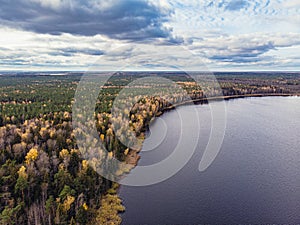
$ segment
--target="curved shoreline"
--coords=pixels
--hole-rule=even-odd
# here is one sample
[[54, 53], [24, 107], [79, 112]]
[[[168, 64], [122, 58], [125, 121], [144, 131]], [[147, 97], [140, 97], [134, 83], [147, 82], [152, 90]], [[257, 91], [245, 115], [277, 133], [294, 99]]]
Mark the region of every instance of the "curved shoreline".
[[[246, 98], [259, 97], [289, 97], [296, 96], [300, 97], [300, 93], [289, 93], [291, 94], [285, 93], [267, 93], [263, 94], [249, 94], [239, 95], [223, 96], [219, 96], [204, 98], [195, 99], [181, 102], [181, 103], [172, 104], [172, 105], [161, 109], [157, 112], [153, 118], [158, 117], [162, 115], [166, 112], [173, 110], [177, 107], [193, 104], [209, 104], [209, 102], [220, 101], [228, 101], [232, 99]], [[125, 160], [127, 163], [136, 166], [138, 161], [141, 157], [137, 154], [142, 150], [135, 150], [131, 149], [130, 153], [128, 155]]]
[[238, 95], [222, 96], [218, 96], [205, 98], [195, 99], [187, 101], [182, 102], [180, 103], [174, 104], [162, 110], [160, 114], [155, 116], [159, 116], [161, 115], [166, 111], [168, 111], [180, 106], [191, 104], [208, 104], [209, 102], [216, 101], [220, 101], [225, 100], [225, 101], [233, 99], [245, 98], [254, 97], [285, 97], [300, 96], [300, 93], [289, 94], [281, 93], [268, 93], [264, 94], [250, 94]]
[[[273, 93], [269, 93], [265, 94], [250, 94], [240, 95], [224, 96], [220, 96], [205, 98], [191, 100], [171, 105], [171, 106], [164, 108], [157, 112], [154, 118], [162, 115], [166, 112], [170, 111], [176, 108], [177, 107], [192, 104], [209, 104], [209, 102], [216, 101], [220, 101], [224, 100], [227, 101], [233, 99], [247, 98], [258, 97], [290, 97], [295, 96], [300, 97], [300, 93], [288, 94], [281, 93], [277, 93], [271, 94]], [[125, 161], [130, 164], [135, 166], [131, 169], [135, 169], [133, 168], [138, 165], [138, 162], [141, 157], [139, 154], [140, 150], [131, 150], [129, 154], [127, 156]], [[125, 209], [122, 213], [126, 213], [126, 207], [125, 205]], [[117, 194], [120, 187], [119, 185], [117, 192]]]
[[[196, 128], [195, 121], [192, 116], [195, 110], [200, 117], [202, 135], [192, 158], [181, 171], [168, 180], [146, 187], [138, 188], [122, 185], [119, 194], [123, 201], [127, 211], [121, 215], [124, 224], [140, 224], [144, 223], [153, 224], [173, 222], [184, 223], [220, 223], [226, 220], [226, 224], [236, 220], [242, 224], [246, 214], [248, 219], [257, 222], [269, 220], [263, 216], [270, 210], [268, 203], [260, 207], [258, 203], [263, 193], [271, 193], [275, 190], [279, 193], [288, 193], [283, 190], [290, 187], [283, 187], [281, 181], [285, 181], [289, 174], [297, 174], [293, 172], [287, 172], [278, 183], [271, 179], [278, 175], [278, 165], [283, 162], [292, 162], [295, 168], [297, 161], [294, 149], [297, 148], [297, 139], [292, 128], [297, 130], [300, 97], [290, 97], [282, 97], [250, 98], [238, 99], [226, 102], [214, 102], [210, 104], [196, 105], [187, 105], [165, 114], [152, 124], [150, 130], [156, 136], [153, 140], [162, 140], [162, 137], [156, 135], [161, 133], [162, 128], [172, 128], [164, 144], [151, 152], [155, 144], [149, 140], [144, 142], [144, 147], [140, 153], [141, 159], [138, 163], [138, 167], [159, 162], [171, 154], [177, 144], [180, 133], [180, 125], [178, 119], [178, 113], [187, 115], [186, 120], [192, 126], [186, 126], [187, 130]], [[219, 155], [208, 170], [203, 173], [199, 172], [198, 167], [207, 143], [210, 134], [211, 118], [211, 109], [213, 105], [219, 107], [225, 105], [227, 114], [227, 127], [225, 140]], [[269, 200], [274, 203], [273, 207], [284, 213], [280, 214], [274, 213], [273, 217], [279, 223], [297, 217], [297, 213], [286, 219], [285, 209], [292, 211], [287, 201], [286, 207], [280, 204], [280, 199], [273, 195]], [[293, 182], [292, 175], [290, 186], [297, 187], [297, 182]], [[130, 176], [134, 175], [140, 168], [135, 168]], [[257, 207], [257, 212], [253, 213], [249, 209]], [[291, 147], [288, 151], [286, 143]], [[218, 201], [221, 195], [223, 201]], [[144, 149], [151, 150], [144, 153]], [[264, 173], [266, 168], [269, 174]], [[237, 198], [236, 192], [240, 193]], [[245, 186], [248, 196], [245, 193]], [[257, 162], [257, 158], [262, 161]], [[270, 162], [270, 158], [275, 161]], [[258, 214], [265, 211], [266, 213]]]

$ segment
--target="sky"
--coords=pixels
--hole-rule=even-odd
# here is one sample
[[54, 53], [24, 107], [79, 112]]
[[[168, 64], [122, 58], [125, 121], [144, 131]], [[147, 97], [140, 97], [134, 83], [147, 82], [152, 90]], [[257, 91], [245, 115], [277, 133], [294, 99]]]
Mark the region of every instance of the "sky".
[[72, 71], [107, 70], [170, 70], [174, 69], [187, 70], [236, 71], [300, 71], [300, 0], [160, 0], [11, 0], [0, 0], [0, 70], [4, 71], [9, 70]]

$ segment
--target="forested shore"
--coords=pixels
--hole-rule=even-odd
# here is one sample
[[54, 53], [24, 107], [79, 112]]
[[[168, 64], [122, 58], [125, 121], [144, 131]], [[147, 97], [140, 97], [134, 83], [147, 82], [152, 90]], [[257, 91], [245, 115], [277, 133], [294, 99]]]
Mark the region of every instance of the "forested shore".
[[[279, 74], [271, 76], [251, 76], [225, 74], [217, 76], [221, 89], [212, 89], [209, 85], [201, 87], [186, 74], [156, 74], [172, 80], [187, 92], [189, 96], [182, 96], [179, 92], [170, 94], [171, 87], [162, 85], [139, 87], [134, 89], [135, 93], [124, 100], [124, 111], [111, 112], [111, 108], [116, 97], [120, 91], [131, 82], [148, 74], [137, 74], [123, 73], [112, 77], [103, 89], [95, 106], [95, 122], [99, 138], [107, 151], [99, 150], [100, 157], [93, 160], [85, 160], [76, 142], [76, 132], [83, 132], [79, 129], [73, 129], [72, 118], [72, 109], [76, 89], [81, 75], [69, 75], [60, 77], [31, 75], [17, 76], [1, 76], [0, 93], [0, 161], [1, 165], [0, 172], [1, 194], [0, 217], [1, 224], [121, 224], [121, 219], [118, 213], [126, 210], [117, 194], [118, 184], [99, 175], [94, 169], [113, 158], [135, 165], [139, 157], [138, 152], [141, 148], [145, 137], [144, 133], [152, 119], [166, 111], [183, 104], [202, 103], [213, 100], [228, 99], [240, 97], [281, 96], [299, 95], [299, 74]], [[135, 149], [127, 147], [122, 140], [127, 137], [129, 131], [134, 133], [138, 142]], [[143, 93], [148, 88], [158, 88], [155, 96], [144, 96], [138, 92]], [[131, 171], [125, 171], [120, 168], [115, 168], [116, 172], [120, 177]], [[126, 110], [130, 102], [136, 102], [130, 110]]]

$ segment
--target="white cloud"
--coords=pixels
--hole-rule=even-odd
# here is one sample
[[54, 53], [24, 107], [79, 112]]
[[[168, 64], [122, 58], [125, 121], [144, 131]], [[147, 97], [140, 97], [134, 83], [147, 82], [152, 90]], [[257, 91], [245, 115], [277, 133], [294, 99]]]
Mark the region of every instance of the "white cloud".
[[48, 7], [52, 9], [57, 10], [64, 7], [72, 7], [73, 3], [73, 1], [71, 0], [29, 0], [30, 2], [39, 4], [43, 7], [49, 8]]
[[[63, 33], [59, 35], [53, 35], [41, 32], [19, 30], [12, 19], [0, 27], [0, 63], [2, 68], [45, 69], [87, 69], [94, 63], [99, 64], [101, 68], [115, 68], [121, 64], [133, 64], [132, 68], [140, 68], [144, 66], [150, 69], [155, 67], [162, 68], [158, 63], [163, 62], [171, 65], [188, 66], [199, 70], [203, 63], [212, 69], [249, 69], [254, 70], [258, 68], [267, 70], [271, 68], [294, 68], [300, 70], [299, 50], [300, 40], [300, 5], [299, 1], [288, 0], [284, 1], [278, 0], [220, 0], [216, 1], [206, 0], [166, 0], [162, 1], [152, 0], [142, 4], [149, 7], [149, 18], [143, 26], [147, 28], [156, 27], [143, 33], [143, 29], [135, 29], [135, 25], [139, 26], [140, 13], [126, 16], [127, 11], [123, 13], [122, 19], [134, 18], [134, 22], [129, 22], [131, 31], [127, 33], [125, 25], [121, 33], [107, 35], [101, 27], [100, 31], [104, 34], [90, 35], [89, 25], [80, 33]], [[64, 0], [19, 0], [27, 5], [30, 1], [43, 7], [48, 8], [58, 13], [66, 9], [79, 9], [82, 1]], [[100, 11], [103, 16], [120, 0], [91, 0], [82, 7], [93, 6], [84, 10], [85, 14], [90, 10], [94, 13]], [[188, 48], [196, 55], [191, 58], [179, 55], [177, 46], [167, 45], [168, 41]], [[159, 19], [158, 25], [148, 24], [152, 17]], [[46, 14], [34, 21], [38, 22], [49, 15]], [[131, 5], [129, 3], [119, 8], [124, 10]], [[142, 6], [135, 0], [137, 9]], [[130, 9], [127, 13], [135, 13]], [[101, 26], [104, 21], [98, 21]], [[119, 7], [113, 7], [117, 11]], [[181, 37], [185, 40], [183, 44]], [[11, 9], [11, 14], [15, 11]]]

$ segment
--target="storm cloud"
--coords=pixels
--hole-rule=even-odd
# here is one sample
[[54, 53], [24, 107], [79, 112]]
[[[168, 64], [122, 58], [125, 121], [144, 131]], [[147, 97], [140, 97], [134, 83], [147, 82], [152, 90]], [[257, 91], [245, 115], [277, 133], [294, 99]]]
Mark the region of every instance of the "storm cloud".
[[164, 10], [146, 0], [110, 0], [106, 1], [100, 0], [42, 0], [0, 0], [1, 7], [0, 10], [0, 24], [11, 27], [22, 29], [39, 33], [44, 33], [56, 35], [63, 33], [69, 33], [74, 35], [93, 36], [99, 34], [115, 39], [134, 41], [144, 41], [148, 39], [153, 39], [160, 38], [172, 40], [171, 30], [162, 25], [172, 13], [170, 10]]

